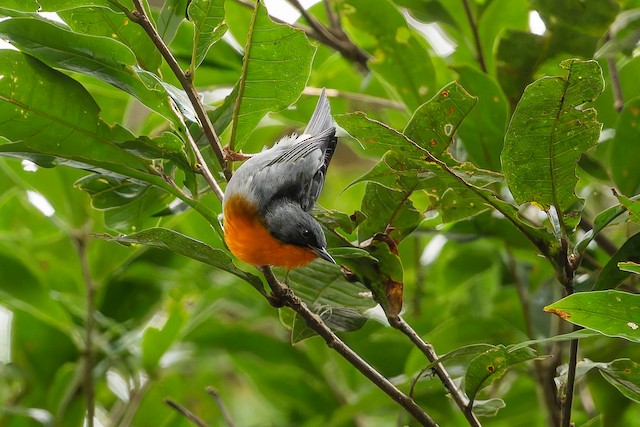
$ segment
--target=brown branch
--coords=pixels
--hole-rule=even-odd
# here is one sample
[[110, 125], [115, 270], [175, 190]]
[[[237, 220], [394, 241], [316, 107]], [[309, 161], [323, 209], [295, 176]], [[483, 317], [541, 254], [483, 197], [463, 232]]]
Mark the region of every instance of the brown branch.
[[432, 369], [439, 378], [442, 383], [449, 392], [451, 396], [466, 418], [470, 426], [477, 427], [481, 427], [481, 423], [473, 413], [472, 408], [469, 404], [469, 399], [455, 384], [443, 365], [438, 361], [438, 357], [432, 345], [424, 341], [401, 316], [387, 316], [391, 326], [397, 329], [407, 336], [422, 353], [426, 356], [430, 363], [435, 363]]
[[165, 403], [177, 411], [190, 421], [199, 427], [208, 427], [207, 424], [187, 409], [181, 405], [175, 402], [170, 399], [165, 399]]
[[[142, 4], [141, 0], [132, 0], [136, 10], [131, 13], [130, 18], [142, 27], [160, 52], [163, 57], [180, 83], [194, 108], [202, 129], [221, 167], [224, 165], [225, 161], [222, 146], [211, 122], [189, 75], [185, 74], [175, 58], [166, 45], [151, 22]], [[230, 175], [225, 178], [230, 178]]]
[[[318, 41], [334, 49], [338, 52], [346, 59], [355, 63], [364, 71], [368, 70], [367, 62], [370, 58], [370, 55], [353, 43], [344, 32], [340, 31], [339, 35], [329, 31], [320, 23], [319, 26], [323, 29], [319, 31], [310, 25], [314, 25], [309, 21], [310, 26], [308, 27], [298, 24], [292, 25], [273, 17], [270, 18], [277, 22], [283, 24], [290, 25], [295, 28], [303, 30], [308, 37]], [[255, 5], [244, 0], [234, 0], [239, 4], [253, 9]], [[313, 18], [318, 23], [317, 19]]]
[[[606, 55], [607, 66], [609, 73], [609, 77], [611, 82], [611, 86], [614, 97], [614, 109], [619, 113], [623, 110], [624, 106], [624, 102], [622, 90], [617, 66], [614, 54]], [[611, 31], [608, 31], [605, 37], [605, 43], [611, 40], [612, 36]]]
[[391, 398], [399, 404], [423, 426], [438, 426], [435, 422], [416, 402], [401, 391], [350, 348], [325, 324], [319, 316], [312, 312], [300, 298], [287, 286], [278, 281], [269, 267], [260, 267], [275, 297], [284, 305], [295, 311], [300, 317], [304, 319], [308, 327], [312, 329], [322, 337], [328, 346], [337, 352]]
[[74, 244], [79, 257], [83, 279], [85, 283], [86, 291], [86, 309], [84, 353], [83, 388], [86, 399], [86, 423], [87, 427], [93, 427], [95, 414], [95, 394], [93, 377], [94, 359], [93, 345], [95, 285], [91, 277], [87, 253], [88, 236], [89, 236], [88, 230], [80, 230], [72, 238]]
[[213, 397], [217, 404], [225, 421], [229, 427], [236, 427], [230, 414], [219, 393], [215, 388], [211, 387], [206, 388], [207, 393]]
[[480, 39], [477, 26], [472, 13], [471, 8], [469, 4], [469, 0], [463, 0], [464, 9], [472, 32], [477, 53], [478, 60], [481, 68], [484, 73], [487, 73], [487, 69]]

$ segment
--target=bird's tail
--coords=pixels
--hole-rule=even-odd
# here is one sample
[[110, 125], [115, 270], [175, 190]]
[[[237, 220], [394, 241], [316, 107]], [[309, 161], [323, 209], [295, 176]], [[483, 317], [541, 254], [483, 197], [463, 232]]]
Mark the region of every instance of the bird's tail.
[[316, 135], [329, 128], [335, 126], [331, 113], [329, 102], [325, 94], [324, 88], [321, 93], [315, 110], [307, 126], [304, 131], [304, 135]]

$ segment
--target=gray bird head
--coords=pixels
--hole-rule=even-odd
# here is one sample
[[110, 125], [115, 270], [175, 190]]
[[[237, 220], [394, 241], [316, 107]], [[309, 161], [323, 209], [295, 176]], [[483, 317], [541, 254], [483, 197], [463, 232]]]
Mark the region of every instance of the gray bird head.
[[286, 199], [280, 199], [273, 203], [266, 210], [264, 216], [267, 227], [273, 236], [282, 242], [310, 249], [319, 257], [329, 262], [336, 263], [326, 250], [326, 240], [320, 224], [307, 212], [302, 209], [299, 205]]

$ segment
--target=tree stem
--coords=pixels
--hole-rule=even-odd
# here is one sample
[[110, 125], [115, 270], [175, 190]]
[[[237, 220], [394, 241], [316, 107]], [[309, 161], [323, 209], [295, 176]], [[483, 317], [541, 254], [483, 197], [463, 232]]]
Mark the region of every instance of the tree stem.
[[463, 0], [464, 9], [467, 16], [474, 40], [475, 45], [477, 52], [478, 61], [483, 72], [487, 74], [487, 69], [480, 39], [477, 26], [475, 21], [473, 15], [469, 2], [469, 0]]
[[[136, 10], [133, 14], [134, 19], [145, 31], [158, 49], [185, 91], [190, 101], [193, 106], [203, 131], [220, 165], [223, 165], [225, 160], [224, 153], [220, 141], [201, 101], [190, 77], [185, 74], [180, 67], [177, 61], [164, 42], [151, 22], [142, 4], [141, 0], [132, 0]], [[230, 178], [230, 174], [226, 178]]]
[[402, 392], [350, 348], [323, 322], [321, 318], [310, 310], [303, 301], [298, 298], [290, 288], [276, 279], [269, 267], [264, 266], [259, 268], [263, 273], [275, 297], [279, 299], [281, 303], [295, 311], [298, 315], [304, 319], [308, 327], [312, 329], [325, 340], [326, 344], [337, 352], [384, 392], [399, 404], [423, 426], [437, 426], [436, 422], [412, 399]]
[[391, 326], [397, 329], [407, 336], [422, 353], [426, 356], [430, 363], [438, 362], [432, 367], [436, 374], [466, 418], [470, 426], [477, 427], [481, 427], [481, 423], [477, 418], [469, 405], [469, 399], [465, 395], [455, 384], [443, 365], [438, 361], [438, 357], [432, 345], [424, 341], [401, 316], [389, 317]]

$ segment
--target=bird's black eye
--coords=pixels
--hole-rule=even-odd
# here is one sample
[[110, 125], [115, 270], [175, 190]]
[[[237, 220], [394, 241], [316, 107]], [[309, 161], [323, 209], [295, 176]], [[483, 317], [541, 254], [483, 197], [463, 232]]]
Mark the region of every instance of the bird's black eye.
[[309, 237], [311, 233], [309, 229], [302, 229], [302, 231], [301, 232], [303, 237], [307, 238]]

